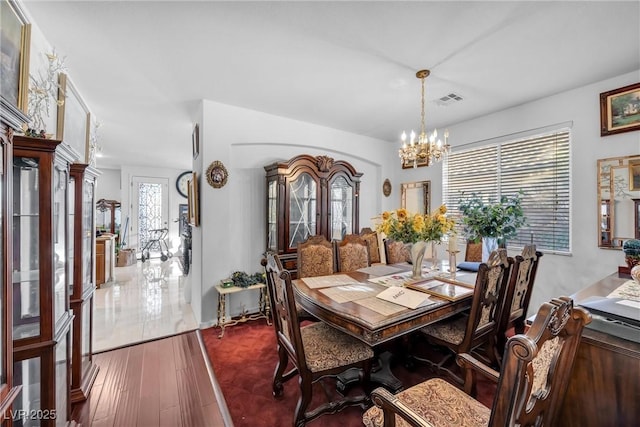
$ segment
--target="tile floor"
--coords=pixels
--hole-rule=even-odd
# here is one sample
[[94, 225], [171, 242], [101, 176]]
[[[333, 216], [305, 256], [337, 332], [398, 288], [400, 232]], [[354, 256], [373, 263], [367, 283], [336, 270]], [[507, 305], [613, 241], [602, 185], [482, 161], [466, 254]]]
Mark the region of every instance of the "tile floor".
[[115, 268], [115, 281], [104, 284], [96, 291], [94, 301], [93, 352], [99, 352], [130, 344], [167, 336], [186, 331], [197, 329], [197, 324], [191, 306], [185, 302], [184, 280], [176, 257], [163, 262], [158, 259], [152, 259], [142, 263], [138, 260], [135, 265]]

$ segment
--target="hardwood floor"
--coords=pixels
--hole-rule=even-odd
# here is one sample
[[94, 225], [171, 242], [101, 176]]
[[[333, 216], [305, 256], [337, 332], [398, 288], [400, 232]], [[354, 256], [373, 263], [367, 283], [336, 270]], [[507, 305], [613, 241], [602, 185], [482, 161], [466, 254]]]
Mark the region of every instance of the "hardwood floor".
[[233, 426], [224, 399], [212, 371], [198, 330], [166, 338], [100, 353], [94, 355], [94, 361], [99, 367], [98, 375], [87, 400], [73, 408], [72, 419], [84, 426], [106, 427], [111, 426], [183, 426], [187, 427], [210, 426], [214, 427]]

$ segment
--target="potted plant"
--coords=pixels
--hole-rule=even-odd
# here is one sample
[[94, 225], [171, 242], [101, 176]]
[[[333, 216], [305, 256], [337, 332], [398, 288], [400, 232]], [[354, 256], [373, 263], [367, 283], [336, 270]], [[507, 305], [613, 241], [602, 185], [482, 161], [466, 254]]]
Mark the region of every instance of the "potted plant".
[[640, 264], [640, 240], [636, 239], [628, 239], [623, 244], [623, 251], [625, 255], [625, 259], [627, 266], [631, 269], [636, 265]]
[[465, 198], [463, 193], [460, 199], [458, 208], [461, 214], [462, 232], [468, 240], [476, 242], [482, 240], [483, 244], [483, 262], [487, 260], [490, 253], [499, 246], [506, 247], [506, 240], [515, 237], [519, 228], [527, 224], [522, 207], [522, 200], [523, 192], [521, 191], [511, 197], [502, 195], [499, 202], [485, 201], [479, 193], [474, 193]]

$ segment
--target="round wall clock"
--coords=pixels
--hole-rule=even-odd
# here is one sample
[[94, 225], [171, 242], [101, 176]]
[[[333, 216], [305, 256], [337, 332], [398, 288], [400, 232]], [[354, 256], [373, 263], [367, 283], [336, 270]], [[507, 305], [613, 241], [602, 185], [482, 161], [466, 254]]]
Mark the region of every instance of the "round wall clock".
[[191, 180], [192, 175], [192, 171], [187, 171], [182, 173], [181, 173], [176, 180], [176, 188], [179, 194], [187, 199], [188, 195], [188, 182], [190, 178]]
[[224, 186], [227, 182], [228, 176], [228, 172], [222, 162], [218, 161], [214, 161], [208, 168], [206, 174], [207, 182], [214, 188], [220, 188]]
[[391, 193], [392, 188], [391, 183], [389, 179], [385, 179], [384, 183], [383, 184], [383, 193], [385, 197], [388, 197]]

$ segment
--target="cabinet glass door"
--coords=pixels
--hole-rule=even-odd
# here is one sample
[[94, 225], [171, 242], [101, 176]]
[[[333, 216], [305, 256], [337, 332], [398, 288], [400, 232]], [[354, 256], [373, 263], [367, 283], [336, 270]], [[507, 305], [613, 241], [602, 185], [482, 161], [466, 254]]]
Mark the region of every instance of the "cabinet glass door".
[[68, 296], [66, 262], [68, 254], [67, 251], [67, 223], [68, 219], [67, 214], [67, 191], [68, 175], [67, 171], [56, 166], [54, 170], [53, 181], [54, 189], [53, 198], [53, 223], [54, 227], [53, 231], [54, 253], [53, 267], [54, 273], [54, 318], [56, 322], [66, 313], [68, 307], [67, 298]]
[[13, 219], [13, 338], [17, 339], [38, 336], [40, 332], [40, 303], [39, 240], [40, 231], [39, 222], [39, 158], [14, 156], [13, 163], [13, 192], [14, 196]]
[[278, 214], [277, 184], [277, 180], [273, 180], [268, 183], [268, 195], [267, 218], [267, 249], [275, 251], [277, 250], [278, 227], [278, 221], [277, 212]]
[[83, 187], [82, 210], [82, 241], [83, 285], [83, 290], [93, 285], [93, 273], [94, 269], [93, 262], [93, 251], [94, 225], [93, 221], [94, 215], [94, 184], [86, 180]]
[[5, 288], [5, 272], [6, 265], [5, 261], [4, 244], [6, 238], [4, 232], [5, 223], [4, 200], [5, 195], [4, 188], [6, 181], [4, 170], [5, 147], [2, 141], [0, 139], [0, 338], [0, 384], [6, 384], [5, 361], [4, 334], [5, 334], [3, 321], [4, 317], [4, 299], [3, 299]]
[[352, 187], [343, 176], [339, 176], [330, 182], [330, 202], [331, 216], [330, 223], [331, 231], [330, 235], [331, 239], [342, 240], [346, 234], [350, 234], [354, 233], [353, 226], [353, 201], [354, 191]]
[[302, 173], [294, 180], [290, 180], [289, 221], [289, 249], [295, 249], [298, 243], [305, 241], [308, 237], [317, 233], [317, 192], [316, 183], [312, 177], [306, 173]]
[[68, 232], [67, 242], [68, 248], [68, 252], [67, 262], [69, 282], [68, 287], [70, 296], [73, 296], [74, 280], [74, 272], [76, 267], [74, 261], [76, 248], [75, 247], [74, 235], [75, 225], [75, 192], [76, 182], [75, 177], [71, 176], [69, 177], [68, 206], [69, 215], [67, 228]]

